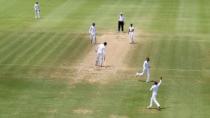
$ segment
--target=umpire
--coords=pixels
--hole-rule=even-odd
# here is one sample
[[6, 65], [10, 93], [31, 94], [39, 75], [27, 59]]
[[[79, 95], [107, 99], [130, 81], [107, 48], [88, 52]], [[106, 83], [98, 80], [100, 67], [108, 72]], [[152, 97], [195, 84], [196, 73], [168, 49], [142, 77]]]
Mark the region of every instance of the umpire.
[[120, 15], [118, 21], [118, 31], [119, 33], [121, 29], [122, 33], [124, 30], [124, 26], [125, 16], [124, 18], [123, 13], [120, 13]]

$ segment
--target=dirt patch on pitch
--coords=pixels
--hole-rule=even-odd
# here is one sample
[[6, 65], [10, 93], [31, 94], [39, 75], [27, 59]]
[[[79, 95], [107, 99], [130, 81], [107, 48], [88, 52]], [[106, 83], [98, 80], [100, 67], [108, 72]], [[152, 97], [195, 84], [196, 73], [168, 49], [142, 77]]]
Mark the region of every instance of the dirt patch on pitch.
[[96, 46], [98, 45], [93, 45], [92, 49], [82, 61], [82, 62], [76, 65], [76, 71], [74, 74], [74, 79], [70, 82], [73, 83], [77, 83], [83, 81], [85, 81], [91, 83], [95, 83], [99, 82], [101, 83], [105, 83], [109, 82], [110, 79], [108, 77], [117, 73], [119, 70], [124, 69], [127, 67], [124, 61], [126, 59], [127, 53], [128, 53], [130, 49], [135, 48], [136, 44], [129, 44], [128, 35], [127, 33], [117, 33], [108, 32], [104, 33], [99, 37], [97, 37], [97, 43], [102, 43], [106, 41], [108, 44], [106, 48], [106, 59], [104, 65], [104, 67], [99, 67], [95, 66], [96, 54]]
[[110, 118], [129, 118], [127, 116], [115, 115], [110, 115]]
[[79, 114], [92, 114], [94, 112], [92, 110], [80, 108], [78, 109], [73, 110], [74, 113]]

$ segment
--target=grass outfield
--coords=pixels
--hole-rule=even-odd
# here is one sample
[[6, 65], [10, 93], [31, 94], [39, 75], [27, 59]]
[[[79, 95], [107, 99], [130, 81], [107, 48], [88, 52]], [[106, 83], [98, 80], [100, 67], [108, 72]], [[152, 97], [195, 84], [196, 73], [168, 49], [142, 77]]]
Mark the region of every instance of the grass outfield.
[[[41, 1], [41, 20], [35, 20], [33, 10], [34, 0], [0, 0], [0, 88], [0, 118], [106, 118], [209, 118], [210, 114], [210, 55], [210, 27], [209, 0], [121, 0], [55, 0]], [[106, 77], [117, 80], [106, 84], [91, 84], [87, 82], [83, 82], [73, 85], [69, 83], [69, 79], [73, 79], [75, 72], [74, 65], [80, 62], [91, 48], [87, 39], [88, 38], [87, 31], [92, 21], [96, 21], [97, 30], [100, 34], [108, 32], [116, 32], [117, 16], [122, 9], [126, 16], [126, 29], [129, 23], [133, 23], [139, 34], [135, 39], [141, 39], [136, 46], [128, 54], [128, 58], [124, 60], [130, 70], [117, 72], [117, 74]], [[132, 76], [141, 66], [145, 56], [151, 56], [151, 79], [157, 79], [161, 74], [164, 79], [159, 91], [158, 101], [160, 102], [162, 109], [160, 112], [154, 109], [148, 110], [146, 108], [149, 103], [150, 94], [148, 90], [153, 83], [148, 84], [138, 81]], [[57, 73], [57, 76], [52, 76]]]

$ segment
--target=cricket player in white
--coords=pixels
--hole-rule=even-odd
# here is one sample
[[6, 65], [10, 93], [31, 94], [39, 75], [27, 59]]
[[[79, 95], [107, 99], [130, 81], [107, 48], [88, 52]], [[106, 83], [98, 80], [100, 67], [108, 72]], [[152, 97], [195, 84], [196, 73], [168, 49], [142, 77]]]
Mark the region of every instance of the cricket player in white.
[[130, 43], [135, 43], [134, 40], [134, 29], [133, 24], [130, 24], [128, 31], [128, 32]]
[[105, 47], [107, 44], [107, 42], [105, 42], [103, 43], [98, 45], [96, 52], [97, 52], [96, 64], [94, 65], [102, 67], [103, 63], [105, 60]]
[[146, 58], [143, 65], [143, 71], [141, 73], [139, 72], [136, 73], [136, 77], [139, 76], [141, 76], [145, 74], [146, 72], [146, 78], [147, 76], [146, 82], [148, 83], [150, 80], [150, 66], [149, 62], [150, 60], [147, 56]]
[[92, 23], [92, 24], [89, 29], [90, 38], [91, 44], [96, 44], [96, 30], [95, 23]]
[[37, 1], [34, 5], [35, 17], [37, 19], [41, 18], [40, 17], [40, 7], [38, 2]]
[[122, 33], [124, 31], [125, 17], [124, 17], [122, 12], [121, 12], [119, 17], [118, 20], [118, 31], [119, 33], [121, 29]]
[[156, 99], [156, 98], [158, 94], [158, 90], [160, 85], [162, 81], [162, 77], [160, 77], [160, 79], [159, 83], [155, 81], [154, 84], [153, 86], [152, 84], [152, 88], [151, 86], [150, 91], [152, 91], [152, 96], [150, 100], [150, 105], [146, 108], [151, 108], [153, 104], [153, 101], [157, 106], [159, 111], [160, 109], [160, 105]]

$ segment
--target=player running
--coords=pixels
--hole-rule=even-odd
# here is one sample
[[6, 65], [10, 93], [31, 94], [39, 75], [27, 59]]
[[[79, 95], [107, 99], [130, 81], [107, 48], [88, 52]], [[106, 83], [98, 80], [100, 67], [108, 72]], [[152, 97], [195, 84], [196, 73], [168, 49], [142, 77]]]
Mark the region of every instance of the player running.
[[143, 65], [143, 71], [141, 73], [139, 72], [136, 73], [136, 77], [139, 76], [141, 76], [145, 74], [146, 72], [146, 78], [147, 76], [146, 82], [148, 83], [150, 80], [150, 64], [149, 63], [150, 59], [151, 58], [147, 57], [146, 58]]

